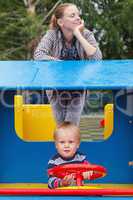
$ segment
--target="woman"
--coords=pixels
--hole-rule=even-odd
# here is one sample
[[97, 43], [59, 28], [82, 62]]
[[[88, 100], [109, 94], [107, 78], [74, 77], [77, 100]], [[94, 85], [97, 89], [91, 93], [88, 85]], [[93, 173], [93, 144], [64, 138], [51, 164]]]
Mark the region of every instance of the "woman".
[[[76, 6], [76, 5], [69, 3], [59, 4], [51, 18], [50, 24], [50, 28], [41, 40], [35, 52], [34, 56], [35, 60], [80, 60], [84, 59], [93, 60], [99, 60], [103, 57], [97, 43], [92, 32], [88, 30], [84, 27], [84, 21], [80, 17], [80, 12]], [[48, 98], [52, 106], [55, 117], [58, 125], [65, 121], [70, 121], [75, 124], [79, 125], [81, 113], [84, 105], [86, 92], [84, 90], [68, 91], [61, 90], [59, 91], [47, 91]]]

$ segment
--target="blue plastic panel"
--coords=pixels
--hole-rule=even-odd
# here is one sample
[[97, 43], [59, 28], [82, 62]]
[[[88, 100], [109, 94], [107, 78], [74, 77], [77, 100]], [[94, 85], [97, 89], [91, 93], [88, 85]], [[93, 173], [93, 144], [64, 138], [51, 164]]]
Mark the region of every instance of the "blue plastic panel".
[[34, 80], [35, 77], [38, 70], [35, 66], [34, 68], [34, 63], [29, 61], [0, 61], [0, 89], [14, 89], [25, 88], [31, 85]]
[[114, 89], [129, 88], [133, 88], [133, 60], [112, 60], [108, 61], [0, 61], [0, 68], [1, 69], [0, 76], [0, 89], [6, 88], [10, 90], [13, 89], [72, 89]]

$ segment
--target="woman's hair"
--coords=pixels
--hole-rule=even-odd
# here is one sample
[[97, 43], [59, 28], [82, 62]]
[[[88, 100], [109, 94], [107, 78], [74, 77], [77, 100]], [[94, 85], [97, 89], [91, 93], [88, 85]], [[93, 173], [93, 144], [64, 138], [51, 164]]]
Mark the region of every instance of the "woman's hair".
[[51, 29], [55, 29], [59, 27], [57, 23], [57, 20], [62, 17], [63, 17], [65, 9], [70, 6], [72, 6], [76, 4], [68, 3], [62, 3], [64, 4], [60, 4], [55, 10], [54, 13], [51, 18], [49, 28]]
[[54, 136], [54, 140], [56, 140], [57, 136], [60, 132], [61, 131], [68, 129], [76, 135], [80, 142], [80, 131], [79, 127], [72, 123], [73, 122], [66, 121], [61, 124], [60, 125], [57, 129], [56, 131], [55, 129]]

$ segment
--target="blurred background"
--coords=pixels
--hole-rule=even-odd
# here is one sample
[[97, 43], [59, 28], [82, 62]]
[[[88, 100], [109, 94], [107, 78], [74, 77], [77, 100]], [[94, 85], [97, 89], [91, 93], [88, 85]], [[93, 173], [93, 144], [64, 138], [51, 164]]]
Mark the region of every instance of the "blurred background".
[[49, 21], [53, 11], [60, 3], [68, 2], [75, 3], [81, 10], [83, 20], [84, 19], [86, 27], [93, 31], [103, 53], [103, 59], [125, 59], [133, 57], [133, 49], [132, 51], [133, 43], [133, 0], [68, 0], [67, 1], [61, 0], [0, 0], [0, 60], [22, 60], [33, 59], [33, 53], [34, 49], [42, 36], [48, 28]]

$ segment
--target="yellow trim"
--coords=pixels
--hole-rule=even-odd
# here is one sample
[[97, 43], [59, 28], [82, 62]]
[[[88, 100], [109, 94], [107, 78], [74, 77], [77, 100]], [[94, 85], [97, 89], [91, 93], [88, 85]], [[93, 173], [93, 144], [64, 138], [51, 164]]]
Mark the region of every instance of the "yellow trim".
[[0, 190], [2, 188], [6, 189], [4, 188], [8, 189], [6, 188], [11, 189], [18, 189], [16, 188], [21, 189], [29, 189], [27, 188], [35, 189], [40, 188], [38, 189], [45, 188], [43, 189], [48, 188], [48, 185], [47, 184], [39, 183], [0, 183]]
[[15, 97], [14, 104], [15, 104], [14, 108], [15, 118], [15, 129], [18, 136], [19, 137], [25, 141], [52, 141], [53, 139], [53, 133], [56, 127], [56, 125], [52, 111], [51, 106], [48, 104], [23, 104], [23, 97], [20, 95], [16, 95]]
[[[118, 188], [125, 189], [123, 188], [133, 189], [133, 184], [109, 184], [107, 183], [103, 184], [99, 184], [93, 183], [95, 184], [90, 184], [82, 186], [70, 186], [58, 188], [59, 189], [92, 189], [111, 188], [113, 189], [116, 188], [114, 189]], [[44, 188], [48, 188], [48, 185], [43, 183], [0, 183], [0, 189], [3, 188], [7, 188], [11, 189], [22, 188], [20, 189], [25, 188], [29, 189], [28, 188], [34, 189], [38, 188], [40, 189]]]
[[15, 129], [18, 135], [22, 140], [23, 138], [23, 114], [22, 116], [23, 110], [23, 100], [21, 96], [20, 95], [16, 95], [18, 96], [15, 96], [14, 101], [15, 102], [14, 105], [14, 111], [15, 117], [14, 115], [15, 120], [14, 118], [15, 124]]
[[106, 104], [105, 108], [104, 109], [104, 131], [103, 136], [104, 134], [104, 139], [108, 139], [111, 135], [113, 131], [114, 123], [114, 115], [113, 108], [114, 108], [113, 104]]
[[108, 184], [87, 184], [83, 186], [73, 186], [61, 187], [57, 189], [88, 189], [86, 190], [93, 189], [127, 189], [125, 188], [129, 189], [133, 189], [133, 184], [110, 184], [106, 183]]

